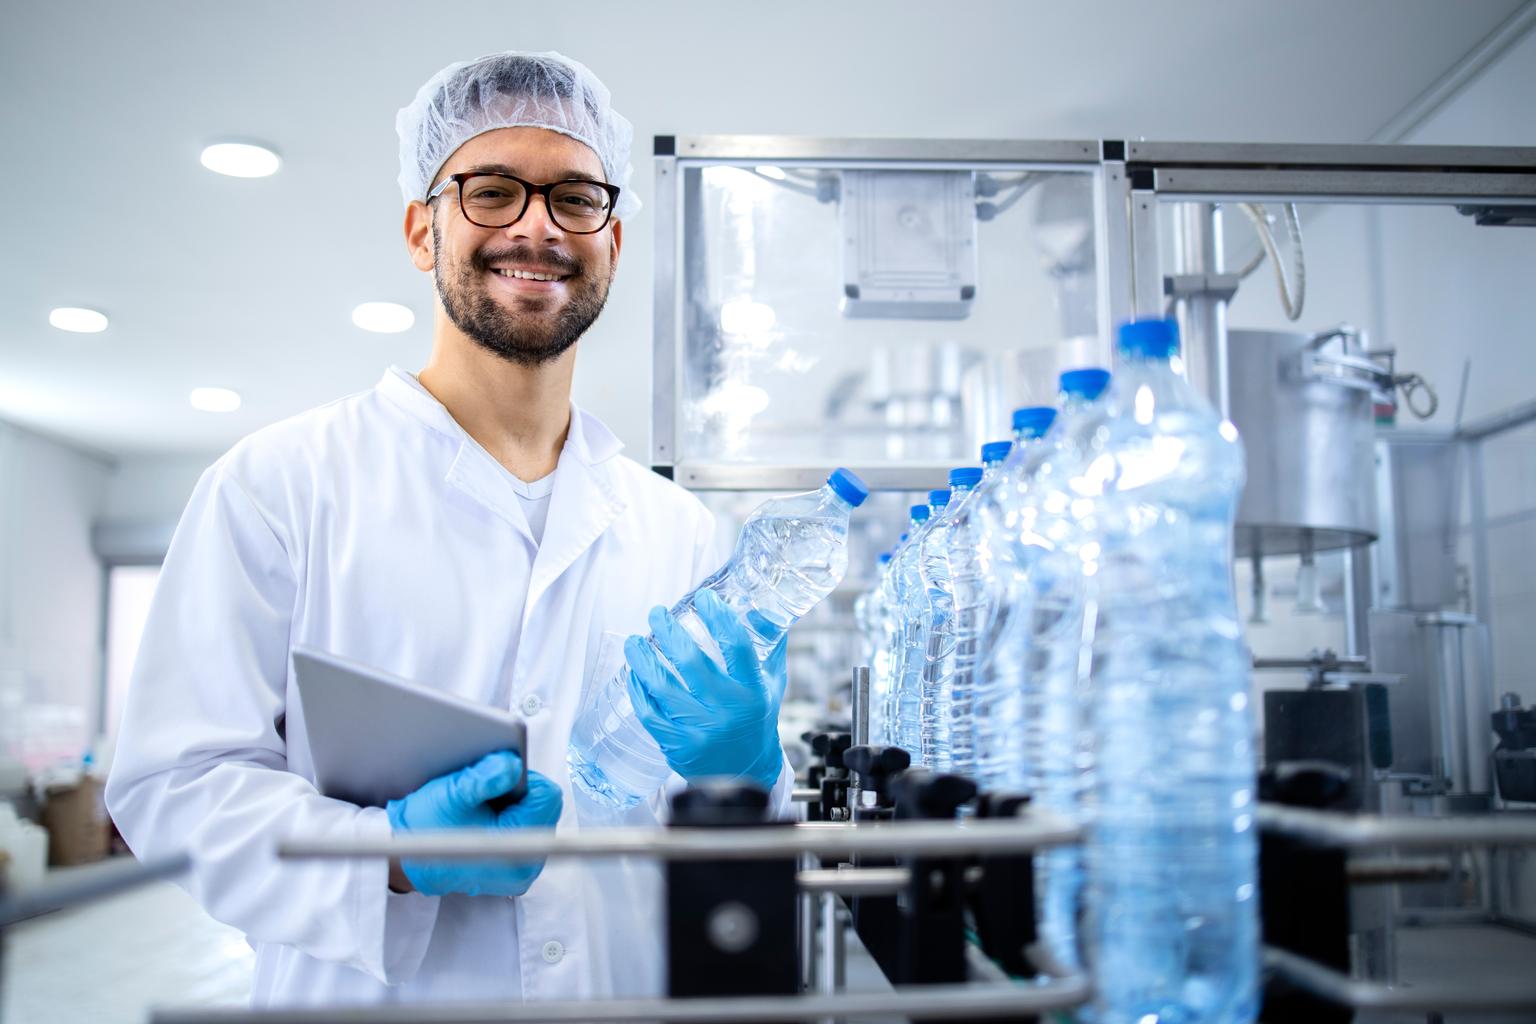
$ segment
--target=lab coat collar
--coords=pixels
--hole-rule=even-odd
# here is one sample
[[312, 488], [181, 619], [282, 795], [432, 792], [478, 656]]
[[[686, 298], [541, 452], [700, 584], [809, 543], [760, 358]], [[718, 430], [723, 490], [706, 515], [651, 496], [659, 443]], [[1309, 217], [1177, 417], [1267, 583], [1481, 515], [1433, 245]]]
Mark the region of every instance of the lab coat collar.
[[[545, 531], [532, 567], [524, 613], [524, 625], [542, 595], [603, 533], [628, 505], [617, 478], [603, 464], [619, 453], [623, 443], [596, 417], [584, 412], [572, 402], [568, 434], [557, 465]], [[392, 366], [379, 383], [380, 392], [429, 428], [459, 443], [459, 451], [447, 473], [447, 480], [533, 540], [511, 484], [511, 475], [453, 419], [444, 406], [409, 372]]]
[[[425, 425], [454, 440], [474, 442], [447, 410], [419, 381], [415, 375], [397, 366], [391, 366], [384, 374], [378, 386], [379, 391]], [[600, 419], [584, 411], [573, 400], [570, 405], [570, 425], [562, 455], [569, 451], [587, 466], [597, 466], [622, 451], [623, 444]]]

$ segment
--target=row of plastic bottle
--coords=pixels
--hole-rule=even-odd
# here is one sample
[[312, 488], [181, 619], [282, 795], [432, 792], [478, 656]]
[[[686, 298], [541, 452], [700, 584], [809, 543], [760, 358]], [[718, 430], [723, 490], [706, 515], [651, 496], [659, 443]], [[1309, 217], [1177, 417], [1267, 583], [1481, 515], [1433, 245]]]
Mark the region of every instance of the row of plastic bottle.
[[1141, 320], [1120, 329], [1117, 379], [1096, 368], [1061, 375], [1059, 408], [1023, 408], [1014, 415], [1014, 440], [984, 446], [981, 469], [961, 468], [912, 512], [908, 531], [882, 562], [879, 583], [856, 604], [872, 673], [871, 738], [905, 748], [925, 767], [972, 777], [983, 790], [1028, 793], [1034, 806], [1078, 818], [1089, 831], [1085, 845], [1048, 850], [1035, 858], [1042, 943], [1060, 966], [1077, 967], [1089, 956], [1097, 984], [1095, 1019], [1106, 1024], [1252, 1021], [1256, 1015], [1258, 934], [1254, 835], [1255, 767], [1249, 699], [1249, 667], [1231, 583], [1232, 525], [1244, 475], [1242, 450], [1231, 424], [1223, 422], [1182, 376], [1175, 323]]

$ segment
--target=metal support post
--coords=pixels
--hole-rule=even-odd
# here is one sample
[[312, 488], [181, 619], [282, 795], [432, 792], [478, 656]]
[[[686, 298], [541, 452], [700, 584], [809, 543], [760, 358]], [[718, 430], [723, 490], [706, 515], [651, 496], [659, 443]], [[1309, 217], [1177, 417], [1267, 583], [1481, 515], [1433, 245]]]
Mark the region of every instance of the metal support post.
[[[825, 891], [820, 894], [820, 965], [818, 975], [818, 993], [825, 996], [834, 996], [845, 988], [845, 960], [846, 948], [840, 898], [835, 892]], [[837, 1024], [840, 1018], [824, 1017], [823, 1024]]]
[[[1211, 401], [1223, 418], [1230, 418], [1230, 406], [1226, 312], [1230, 296], [1223, 287], [1184, 292], [1176, 303], [1180, 315], [1184, 356], [1189, 378]], [[1223, 248], [1220, 207], [1212, 203], [1188, 203], [1178, 207], [1177, 257], [1180, 275], [1202, 275], [1213, 280], [1223, 273]]]

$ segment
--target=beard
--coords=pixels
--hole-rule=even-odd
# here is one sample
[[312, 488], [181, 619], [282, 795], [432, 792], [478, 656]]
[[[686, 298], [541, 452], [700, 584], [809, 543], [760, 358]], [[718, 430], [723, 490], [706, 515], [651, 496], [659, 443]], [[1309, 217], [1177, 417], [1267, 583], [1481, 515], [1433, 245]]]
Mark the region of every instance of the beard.
[[[568, 254], [548, 251], [537, 253], [527, 245], [476, 252], [450, 272], [443, 257], [441, 233], [433, 220], [434, 279], [447, 316], [459, 330], [489, 352], [522, 366], [535, 366], [554, 360], [572, 346], [589, 328], [604, 307], [612, 281], [612, 266], [601, 278], [588, 274], [585, 264]], [[523, 262], [556, 267], [567, 275], [569, 295], [563, 307], [551, 315], [552, 299], [531, 297], [520, 301], [522, 309], [516, 312], [497, 302], [485, 288], [485, 275], [491, 272], [491, 263], [501, 261]]]

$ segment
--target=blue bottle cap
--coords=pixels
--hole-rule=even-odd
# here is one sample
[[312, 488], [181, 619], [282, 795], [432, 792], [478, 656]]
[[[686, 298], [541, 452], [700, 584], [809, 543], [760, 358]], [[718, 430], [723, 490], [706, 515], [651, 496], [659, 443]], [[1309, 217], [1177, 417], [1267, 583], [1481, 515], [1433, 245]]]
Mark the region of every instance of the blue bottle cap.
[[1110, 381], [1109, 371], [1097, 368], [1085, 368], [1063, 372], [1059, 379], [1060, 390], [1068, 395], [1091, 401], [1103, 393]]
[[982, 469], [974, 467], [963, 467], [952, 469], [949, 474], [949, 481], [951, 488], [962, 487], [974, 487], [980, 480], [982, 476]]
[[936, 489], [929, 492], [929, 505], [935, 507], [941, 507], [946, 506], [950, 498], [950, 491], [947, 489]]
[[1177, 321], [1170, 319], [1148, 319], [1128, 322], [1121, 325], [1118, 332], [1119, 349], [1123, 354], [1158, 359], [1168, 359], [1179, 351], [1179, 335]]
[[914, 521], [921, 522], [929, 518], [931, 511], [927, 505], [915, 505], [910, 507], [910, 516]]
[[1015, 410], [1012, 417], [1012, 427], [1014, 431], [1027, 437], [1036, 438], [1044, 436], [1056, 418], [1056, 408], [1049, 406], [1032, 406]]
[[1012, 449], [1012, 441], [997, 441], [984, 444], [981, 450], [981, 459], [985, 465], [992, 465], [1004, 461]]
[[883, 565], [889, 563], [891, 560], [892, 556], [890, 552], [883, 552], [878, 557], [879, 564]]
[[827, 483], [834, 491], [856, 509], [865, 501], [869, 493], [867, 485], [856, 475], [846, 468], [838, 468], [829, 477]]

